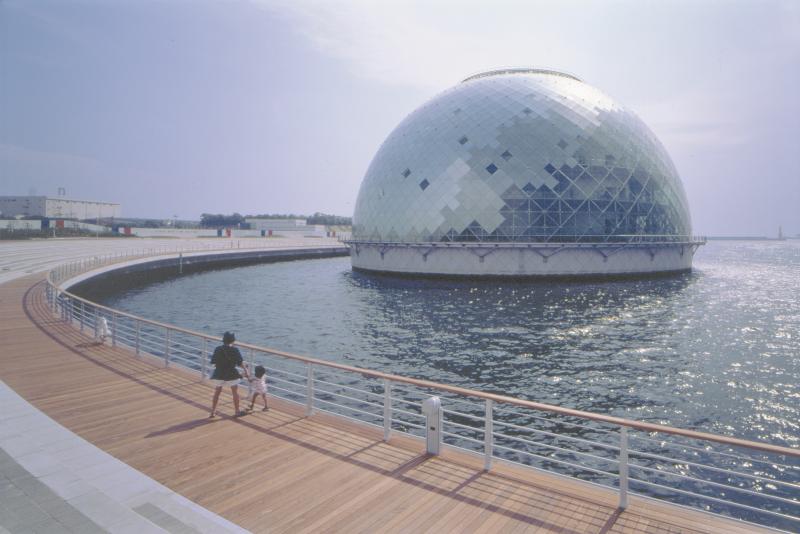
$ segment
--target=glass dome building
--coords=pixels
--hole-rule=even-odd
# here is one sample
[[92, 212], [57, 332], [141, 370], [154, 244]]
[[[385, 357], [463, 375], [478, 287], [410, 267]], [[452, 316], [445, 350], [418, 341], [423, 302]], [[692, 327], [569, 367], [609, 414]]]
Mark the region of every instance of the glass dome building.
[[687, 199], [677, 172], [660, 142], [636, 115], [572, 75], [541, 69], [505, 69], [478, 74], [433, 98], [402, 121], [383, 143], [370, 165], [361, 186], [354, 213], [351, 252], [353, 268], [389, 272], [452, 275], [591, 275], [690, 270], [693, 253], [701, 242], [691, 238], [691, 223]]

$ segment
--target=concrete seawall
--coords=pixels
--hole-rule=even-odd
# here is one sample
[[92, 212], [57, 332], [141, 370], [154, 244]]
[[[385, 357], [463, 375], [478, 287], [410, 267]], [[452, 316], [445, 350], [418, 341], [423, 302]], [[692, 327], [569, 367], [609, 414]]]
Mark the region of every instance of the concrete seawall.
[[140, 258], [111, 265], [84, 273], [65, 282], [62, 287], [86, 299], [119, 287], [121, 283], [134, 284], [145, 282], [152, 282], [177, 276], [211, 270], [258, 264], [348, 256], [349, 248], [343, 247], [315, 247], [299, 249], [271, 249], [216, 251], [211, 253], [202, 251], [183, 254], [173, 254], [157, 257]]

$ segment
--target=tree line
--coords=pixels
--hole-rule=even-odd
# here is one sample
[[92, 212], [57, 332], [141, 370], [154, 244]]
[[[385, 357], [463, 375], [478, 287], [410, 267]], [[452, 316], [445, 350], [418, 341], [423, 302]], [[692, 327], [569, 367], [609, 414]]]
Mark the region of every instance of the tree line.
[[317, 212], [310, 216], [291, 214], [272, 214], [242, 215], [238, 213], [234, 213], [229, 215], [203, 213], [201, 216], [201, 227], [246, 227], [245, 218], [278, 219], [304, 219], [308, 225], [347, 226], [352, 225], [352, 217], [347, 217]]

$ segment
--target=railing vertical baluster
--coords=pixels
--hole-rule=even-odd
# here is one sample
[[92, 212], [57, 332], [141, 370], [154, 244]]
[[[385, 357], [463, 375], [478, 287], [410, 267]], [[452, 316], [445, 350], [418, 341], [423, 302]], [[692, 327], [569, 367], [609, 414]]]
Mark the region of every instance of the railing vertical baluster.
[[118, 316], [116, 312], [112, 312], [112, 330], [111, 335], [112, 347], [117, 347], [117, 338], [118, 320]]
[[136, 319], [135, 338], [135, 355], [138, 357], [140, 354], [140, 343], [141, 325], [141, 321], [138, 319]]
[[169, 352], [170, 344], [170, 329], [167, 327], [165, 327], [165, 340], [164, 355], [165, 367], [169, 367], [170, 361], [170, 350]]
[[622, 426], [620, 429], [620, 445], [619, 468], [619, 509], [626, 509], [628, 502], [628, 438], [627, 427]]
[[484, 443], [484, 470], [489, 471], [492, 465], [493, 453], [493, 400], [487, 399], [485, 402], [485, 420]]
[[201, 356], [201, 381], [205, 381], [206, 379], [207, 366], [206, 362], [207, 354], [207, 344], [208, 340], [204, 336], [203, 341]]
[[388, 379], [384, 379], [384, 400], [383, 413], [384, 441], [389, 441], [391, 435], [392, 423], [391, 387], [391, 381]]
[[314, 386], [313, 385], [313, 366], [310, 362], [307, 365], [307, 381], [306, 404], [306, 416], [309, 416], [313, 414]]

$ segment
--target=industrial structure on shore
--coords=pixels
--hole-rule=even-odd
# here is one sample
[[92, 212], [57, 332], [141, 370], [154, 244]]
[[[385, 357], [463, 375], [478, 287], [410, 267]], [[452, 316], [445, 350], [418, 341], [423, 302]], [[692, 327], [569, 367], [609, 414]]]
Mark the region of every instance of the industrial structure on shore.
[[68, 219], [79, 220], [117, 218], [121, 216], [121, 207], [119, 203], [86, 200], [68, 199], [63, 197], [35, 196], [0, 196], [0, 215], [4, 218], [27, 217], [37, 217], [57, 219]]

